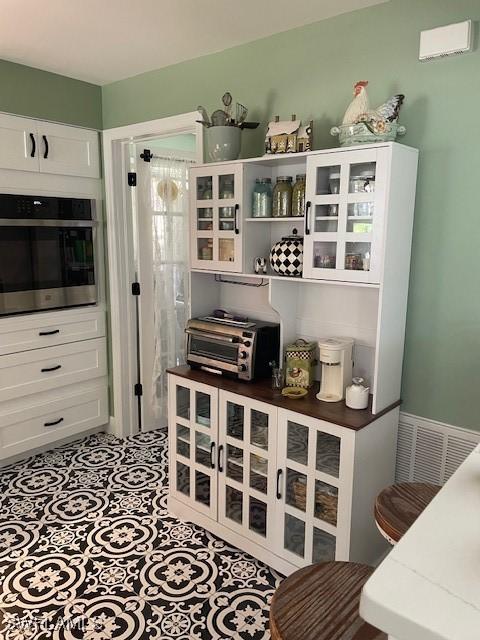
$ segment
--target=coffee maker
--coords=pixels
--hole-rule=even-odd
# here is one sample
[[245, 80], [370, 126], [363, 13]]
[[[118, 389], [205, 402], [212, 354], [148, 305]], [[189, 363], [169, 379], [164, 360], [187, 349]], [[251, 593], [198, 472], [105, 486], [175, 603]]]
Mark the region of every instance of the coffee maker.
[[321, 366], [321, 377], [320, 390], [316, 397], [319, 400], [327, 402], [336, 402], [341, 401], [344, 397], [346, 386], [351, 382], [353, 365], [352, 358], [352, 354], [354, 341], [350, 338], [330, 338], [319, 342], [319, 359]]

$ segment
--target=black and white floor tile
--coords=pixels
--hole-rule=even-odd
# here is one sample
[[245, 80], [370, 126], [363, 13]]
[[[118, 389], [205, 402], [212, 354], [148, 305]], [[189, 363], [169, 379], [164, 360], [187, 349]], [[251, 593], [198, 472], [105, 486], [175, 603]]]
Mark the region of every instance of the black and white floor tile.
[[108, 434], [99, 434], [0, 469], [0, 640], [268, 640], [268, 605], [282, 577], [252, 557], [193, 524], [181, 522], [167, 513], [167, 433], [159, 430], [121, 440]]

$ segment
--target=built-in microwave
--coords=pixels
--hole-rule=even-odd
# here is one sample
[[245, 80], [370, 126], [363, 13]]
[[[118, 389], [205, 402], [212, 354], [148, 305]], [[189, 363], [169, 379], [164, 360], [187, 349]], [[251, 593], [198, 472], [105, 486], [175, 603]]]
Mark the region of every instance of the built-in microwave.
[[95, 200], [66, 197], [54, 197], [23, 195], [0, 194], [0, 315], [7, 315], [93, 304], [97, 303], [97, 289], [95, 263], [96, 221]]

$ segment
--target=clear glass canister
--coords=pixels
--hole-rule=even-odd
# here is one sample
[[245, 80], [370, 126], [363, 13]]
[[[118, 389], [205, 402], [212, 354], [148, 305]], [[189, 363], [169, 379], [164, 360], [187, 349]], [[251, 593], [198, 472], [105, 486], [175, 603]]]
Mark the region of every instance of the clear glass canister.
[[292, 194], [292, 207], [291, 216], [304, 216], [305, 208], [305, 198], [306, 176], [305, 174], [298, 174], [296, 177], [296, 181], [293, 187]]
[[273, 191], [273, 217], [287, 217], [291, 216], [292, 196], [292, 178], [289, 176], [279, 176]]
[[256, 180], [254, 189], [252, 195], [252, 217], [272, 217], [272, 193], [271, 178], [257, 178]]

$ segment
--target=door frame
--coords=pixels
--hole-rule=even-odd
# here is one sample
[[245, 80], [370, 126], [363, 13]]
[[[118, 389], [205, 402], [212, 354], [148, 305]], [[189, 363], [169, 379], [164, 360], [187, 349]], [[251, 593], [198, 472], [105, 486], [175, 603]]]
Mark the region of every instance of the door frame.
[[125, 145], [164, 136], [192, 133], [196, 136], [196, 154], [198, 163], [203, 163], [203, 126], [197, 122], [202, 117], [198, 110], [174, 116], [108, 129], [102, 133], [106, 205], [106, 230], [108, 257], [109, 336], [111, 349], [111, 385], [113, 400], [111, 404], [110, 431], [119, 437], [125, 437], [138, 432], [137, 402], [132, 390], [136, 381], [137, 357], [134, 297], [130, 289], [134, 276], [134, 256], [133, 225], [129, 216], [128, 189], [126, 178], [129, 169], [126, 165], [124, 151]]

